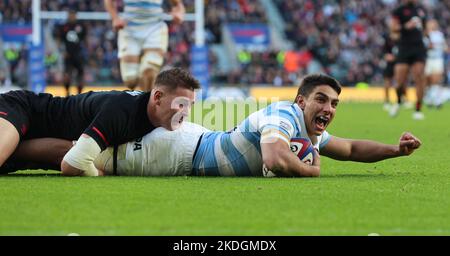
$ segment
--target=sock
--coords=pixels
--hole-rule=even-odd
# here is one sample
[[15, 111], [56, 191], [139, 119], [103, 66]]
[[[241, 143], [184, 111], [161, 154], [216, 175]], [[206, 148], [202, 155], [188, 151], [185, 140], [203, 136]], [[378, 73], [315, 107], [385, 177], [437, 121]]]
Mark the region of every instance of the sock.
[[402, 99], [403, 91], [402, 87], [396, 89], [397, 99], [397, 103], [400, 104], [402, 103]]
[[421, 101], [417, 101], [416, 104], [416, 111], [419, 112], [421, 111], [421, 107], [422, 103]]
[[64, 84], [64, 86], [66, 90], [66, 95], [69, 96], [70, 94], [70, 84]]

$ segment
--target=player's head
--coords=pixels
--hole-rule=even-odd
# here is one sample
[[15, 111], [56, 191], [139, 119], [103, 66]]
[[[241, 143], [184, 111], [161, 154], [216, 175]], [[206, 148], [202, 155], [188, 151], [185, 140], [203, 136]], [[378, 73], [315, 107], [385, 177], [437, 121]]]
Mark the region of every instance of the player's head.
[[191, 106], [195, 100], [195, 90], [200, 88], [200, 84], [198, 80], [193, 77], [189, 72], [179, 68], [174, 68], [160, 72], [156, 78], [154, 87], [151, 93], [151, 99], [150, 104], [154, 106], [155, 115], [159, 121], [159, 125], [169, 130], [174, 130], [178, 128], [190, 112]]
[[439, 24], [436, 19], [430, 19], [429, 21], [428, 19], [426, 26], [427, 24], [427, 29], [430, 31], [435, 31], [439, 29]]
[[298, 90], [297, 96], [295, 101], [303, 111], [307, 131], [310, 136], [315, 135], [317, 136], [321, 134], [331, 122], [334, 117], [337, 105], [339, 101], [338, 97], [341, 91], [341, 85], [337, 80], [327, 75], [321, 74], [313, 74], [303, 77]]
[[77, 11], [73, 8], [71, 7], [68, 12], [68, 21], [71, 22], [75, 22], [77, 19]]

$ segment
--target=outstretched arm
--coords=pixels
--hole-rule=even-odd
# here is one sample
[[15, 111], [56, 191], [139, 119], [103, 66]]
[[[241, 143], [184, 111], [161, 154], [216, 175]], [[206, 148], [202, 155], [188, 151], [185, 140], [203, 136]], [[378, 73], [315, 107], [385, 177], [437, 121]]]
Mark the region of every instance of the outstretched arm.
[[398, 145], [391, 145], [369, 140], [354, 140], [335, 137], [331, 137], [327, 145], [321, 150], [321, 154], [337, 160], [363, 162], [375, 162], [390, 158], [409, 155], [421, 146], [421, 141], [409, 132], [404, 132], [400, 138]]

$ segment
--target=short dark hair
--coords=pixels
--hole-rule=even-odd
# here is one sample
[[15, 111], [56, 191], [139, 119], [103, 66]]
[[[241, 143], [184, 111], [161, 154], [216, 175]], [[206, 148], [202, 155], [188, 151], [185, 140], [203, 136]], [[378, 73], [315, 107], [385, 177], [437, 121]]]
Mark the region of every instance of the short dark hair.
[[170, 90], [174, 90], [179, 87], [194, 90], [200, 88], [200, 84], [198, 80], [192, 76], [189, 72], [180, 68], [173, 68], [160, 72], [157, 76], [155, 82], [155, 86], [164, 86], [169, 87]]
[[304, 76], [301, 81], [300, 84], [296, 98], [300, 95], [307, 97], [308, 97], [310, 93], [314, 90], [315, 87], [322, 85], [327, 85], [331, 87], [336, 91], [338, 95], [341, 93], [341, 85], [337, 80], [330, 76], [323, 74], [318, 74], [320, 73], [316, 74], [312, 74]]

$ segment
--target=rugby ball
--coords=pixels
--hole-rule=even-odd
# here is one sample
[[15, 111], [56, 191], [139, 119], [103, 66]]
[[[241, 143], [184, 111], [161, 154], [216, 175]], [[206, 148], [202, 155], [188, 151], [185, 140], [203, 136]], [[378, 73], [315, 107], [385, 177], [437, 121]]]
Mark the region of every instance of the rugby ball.
[[[303, 162], [309, 165], [312, 165], [313, 161], [314, 152], [314, 148], [311, 143], [308, 139], [300, 138], [292, 138], [290, 142], [290, 148], [293, 153]], [[274, 177], [277, 175], [271, 171], [263, 164], [263, 176], [266, 177]]]
[[297, 155], [298, 158], [303, 162], [310, 165], [313, 163], [314, 149], [314, 148], [311, 143], [308, 139], [300, 138], [292, 138], [290, 142], [290, 147], [292, 152]]

